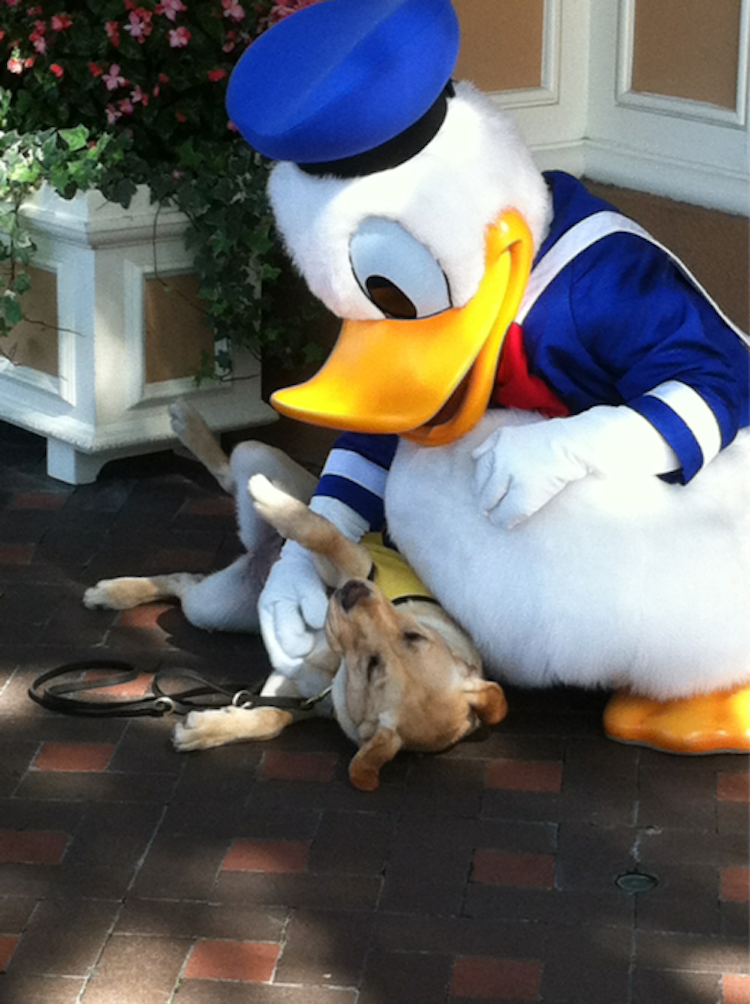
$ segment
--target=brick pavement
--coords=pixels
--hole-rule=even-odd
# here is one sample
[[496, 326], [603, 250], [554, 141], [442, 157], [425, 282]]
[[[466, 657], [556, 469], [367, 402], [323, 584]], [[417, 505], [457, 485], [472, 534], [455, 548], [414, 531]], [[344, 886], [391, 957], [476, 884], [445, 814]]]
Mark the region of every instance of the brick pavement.
[[[153, 571], [216, 569], [237, 554], [231, 506], [196, 464], [169, 453], [111, 464], [95, 485], [70, 488], [45, 477], [41, 441], [8, 426], [0, 426], [0, 991], [4, 1004], [245, 1004], [464, 1004], [487, 1001], [542, 1001], [548, 1004], [748, 1004], [748, 775], [745, 757], [674, 758], [604, 740], [598, 720], [605, 696], [572, 691], [509, 693], [510, 715], [488, 735], [439, 756], [401, 755], [383, 771], [381, 790], [368, 795], [352, 789], [345, 773], [352, 749], [333, 723], [309, 722], [271, 742], [184, 755], [172, 752], [166, 720], [87, 720], [56, 715], [29, 702], [25, 691], [33, 676], [62, 662], [98, 655], [131, 660], [143, 673], [130, 692], [139, 692], [157, 667], [190, 666], [218, 679], [261, 679], [268, 667], [258, 638], [200, 633], [188, 625], [177, 608], [162, 603], [121, 615], [81, 607], [82, 590], [102, 576]], [[633, 872], [655, 877], [657, 885], [637, 893], [621, 888]], [[320, 459], [310, 445], [297, 446], [313, 464]]]

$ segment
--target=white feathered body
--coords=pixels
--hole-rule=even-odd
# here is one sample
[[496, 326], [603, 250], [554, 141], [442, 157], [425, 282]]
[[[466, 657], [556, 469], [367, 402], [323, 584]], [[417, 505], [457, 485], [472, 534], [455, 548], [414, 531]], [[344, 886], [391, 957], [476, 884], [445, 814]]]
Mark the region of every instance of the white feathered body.
[[622, 481], [591, 476], [572, 484], [528, 521], [509, 532], [493, 525], [479, 510], [472, 486], [472, 450], [499, 424], [544, 421], [534, 414], [498, 410], [489, 412], [472, 432], [449, 447], [421, 448], [402, 441], [388, 480], [386, 503], [390, 534], [430, 589], [475, 639], [491, 674], [502, 681], [529, 686], [564, 684], [592, 687], [629, 687], [645, 695], [665, 699], [724, 689], [750, 680], [750, 430], [746, 430], [688, 485], [668, 484], [655, 477]]

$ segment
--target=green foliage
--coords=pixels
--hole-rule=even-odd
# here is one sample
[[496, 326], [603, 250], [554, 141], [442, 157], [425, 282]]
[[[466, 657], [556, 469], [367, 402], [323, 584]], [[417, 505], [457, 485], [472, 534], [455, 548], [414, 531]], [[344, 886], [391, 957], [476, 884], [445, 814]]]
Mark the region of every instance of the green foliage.
[[[46, 180], [62, 197], [69, 198], [78, 190], [98, 186], [103, 183], [108, 166], [115, 168], [124, 158], [123, 146], [125, 138], [104, 134], [96, 141], [90, 140], [88, 128], [79, 126], [73, 129], [63, 130], [46, 129], [30, 133], [0, 130], [0, 336], [7, 335], [12, 327], [23, 319], [20, 297], [31, 287], [27, 270], [36, 247], [21, 215], [21, 205]], [[0, 128], [7, 122], [10, 99], [8, 92], [0, 92]]]
[[[309, 296], [298, 311], [287, 310], [287, 289], [279, 281], [289, 273], [274, 235], [266, 197], [267, 165], [238, 137], [225, 116], [224, 99], [229, 72], [244, 49], [270, 23], [315, 0], [258, 0], [244, 8], [235, 0], [140, 0], [67, 0], [45, 0], [33, 6], [0, 1], [0, 337], [22, 319], [22, 295], [30, 287], [27, 269], [35, 249], [19, 207], [45, 181], [65, 199], [95, 187], [111, 200], [127, 207], [139, 183], [148, 185], [154, 202], [175, 204], [191, 221], [187, 241], [194, 254], [203, 305], [218, 346], [241, 345], [293, 364], [316, 357], [317, 347], [306, 332], [322, 311]], [[230, 356], [224, 347], [198, 374], [204, 378], [228, 369]]]

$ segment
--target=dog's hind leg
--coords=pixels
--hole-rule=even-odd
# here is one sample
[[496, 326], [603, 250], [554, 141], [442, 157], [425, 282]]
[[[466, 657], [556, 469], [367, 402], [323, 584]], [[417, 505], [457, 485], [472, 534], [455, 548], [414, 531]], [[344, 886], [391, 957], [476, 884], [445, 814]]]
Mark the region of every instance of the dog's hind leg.
[[215, 478], [222, 488], [230, 494], [235, 494], [235, 484], [232, 478], [229, 458], [222, 448], [217, 438], [194, 406], [183, 399], [178, 399], [169, 406], [170, 423], [173, 431], [183, 444], [204, 466]]
[[255, 475], [262, 474], [283, 488], [289, 495], [304, 502], [309, 500], [317, 484], [316, 477], [277, 448], [255, 441], [248, 441], [236, 445], [231, 457], [231, 473], [233, 482], [238, 488], [236, 495], [238, 530], [241, 541], [248, 551], [253, 553], [277, 531], [259, 515], [248, 494], [246, 487], [250, 478]]
[[124, 577], [100, 581], [84, 593], [83, 602], [86, 607], [122, 610], [161, 600], [180, 600], [185, 618], [196, 627], [206, 630], [258, 632], [257, 600], [265, 580], [265, 571], [247, 555], [241, 555], [228, 567], [210, 575], [176, 573], [146, 577]]
[[131, 609], [140, 605], [165, 599], [181, 598], [184, 593], [204, 579], [203, 575], [188, 573], [172, 573], [172, 574], [148, 577], [134, 577], [130, 576], [101, 580], [94, 586], [87, 589], [83, 598], [84, 605], [90, 609], [101, 608], [120, 610]]

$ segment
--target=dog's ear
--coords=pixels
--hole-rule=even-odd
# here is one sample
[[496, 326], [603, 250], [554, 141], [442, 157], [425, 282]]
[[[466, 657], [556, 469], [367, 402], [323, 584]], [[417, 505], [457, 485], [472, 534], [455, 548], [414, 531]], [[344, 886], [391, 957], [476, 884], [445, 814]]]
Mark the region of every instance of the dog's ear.
[[470, 705], [484, 724], [491, 725], [497, 724], [505, 718], [508, 710], [507, 700], [501, 687], [496, 682], [482, 681], [477, 683], [476, 689], [468, 695]]
[[375, 734], [358, 752], [350, 763], [349, 770], [349, 776], [353, 785], [360, 790], [367, 791], [375, 791], [379, 785], [379, 772], [381, 767], [395, 756], [402, 746], [402, 741], [400, 737], [394, 730], [381, 728]]

